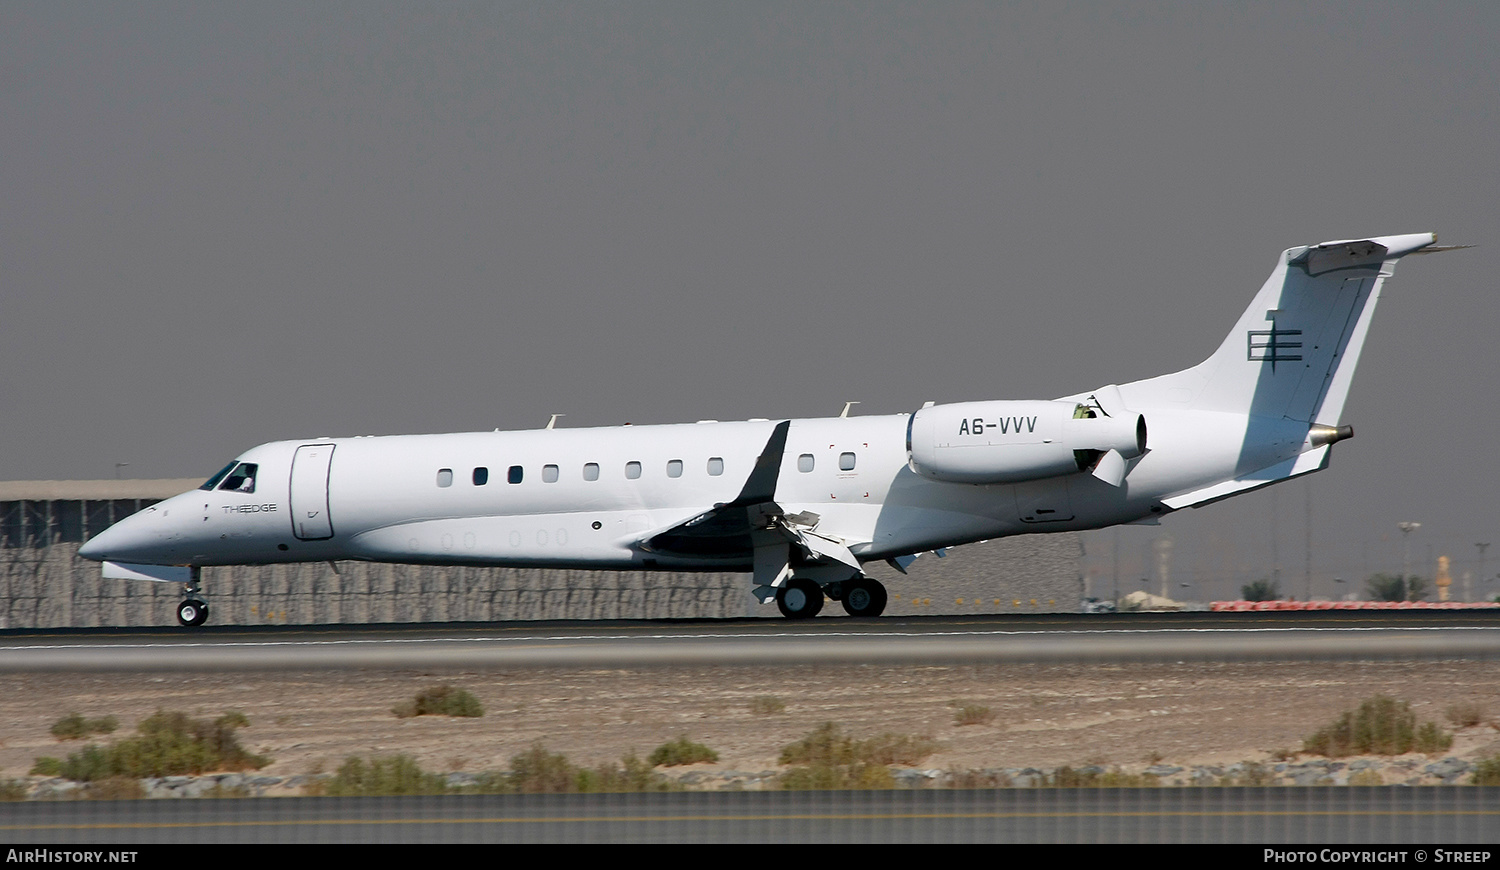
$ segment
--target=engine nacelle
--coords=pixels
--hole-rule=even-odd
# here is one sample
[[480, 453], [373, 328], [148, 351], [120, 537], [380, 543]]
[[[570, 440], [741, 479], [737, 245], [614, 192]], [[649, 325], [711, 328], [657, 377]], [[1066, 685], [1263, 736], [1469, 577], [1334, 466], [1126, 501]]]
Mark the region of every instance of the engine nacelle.
[[1140, 456], [1146, 449], [1146, 425], [1142, 415], [1120, 409], [1106, 415], [1099, 408], [1070, 401], [992, 401], [937, 405], [921, 409], [910, 418], [908, 426], [909, 467], [922, 476], [940, 481], [975, 484], [1015, 483], [1093, 470], [1111, 450], [1120, 455], [1115, 462]]

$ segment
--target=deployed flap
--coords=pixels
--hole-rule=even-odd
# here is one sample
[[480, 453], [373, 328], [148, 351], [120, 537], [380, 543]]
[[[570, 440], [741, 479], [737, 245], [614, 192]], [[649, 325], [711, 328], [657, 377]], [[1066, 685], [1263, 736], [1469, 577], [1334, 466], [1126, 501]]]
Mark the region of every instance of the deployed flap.
[[799, 542], [815, 555], [835, 560], [851, 567], [858, 571], [861, 567], [858, 560], [844, 543], [825, 536], [806, 531], [802, 531], [798, 533]]

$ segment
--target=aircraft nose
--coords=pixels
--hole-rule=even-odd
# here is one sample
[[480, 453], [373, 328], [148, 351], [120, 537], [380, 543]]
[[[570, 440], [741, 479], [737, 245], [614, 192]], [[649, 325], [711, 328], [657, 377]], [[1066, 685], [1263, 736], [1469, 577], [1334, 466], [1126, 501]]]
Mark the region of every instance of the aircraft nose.
[[86, 541], [78, 550], [78, 555], [83, 558], [95, 561], [104, 561], [129, 548], [127, 545], [128, 539], [137, 537], [124, 528], [130, 522], [128, 518], [118, 522]]
[[109, 530], [105, 530], [82, 544], [78, 551], [78, 555], [83, 558], [95, 561], [102, 561], [106, 558], [107, 547], [103, 539]]
[[78, 555], [83, 558], [95, 561], [139, 560], [142, 556], [148, 554], [160, 544], [160, 536], [148, 517], [141, 513], [121, 520], [90, 539], [79, 548]]

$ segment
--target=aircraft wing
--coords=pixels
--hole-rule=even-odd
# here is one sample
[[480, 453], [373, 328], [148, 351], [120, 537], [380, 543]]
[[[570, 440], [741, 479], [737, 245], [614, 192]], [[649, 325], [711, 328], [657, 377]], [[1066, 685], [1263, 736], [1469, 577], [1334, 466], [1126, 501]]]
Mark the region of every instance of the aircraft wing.
[[751, 535], [776, 528], [784, 513], [774, 500], [776, 485], [791, 421], [787, 420], [776, 425], [738, 496], [730, 502], [716, 504], [710, 509], [674, 526], [653, 532], [640, 540], [638, 546], [644, 551], [685, 556], [704, 556], [730, 558], [742, 556], [748, 561], [755, 545]]
[[820, 517], [811, 513], [787, 514], [775, 500], [775, 493], [791, 421], [782, 421], [776, 425], [738, 496], [730, 502], [718, 504], [684, 522], [651, 533], [640, 540], [637, 546], [644, 551], [679, 556], [720, 558], [752, 564], [757, 549], [777, 548], [801, 561], [819, 562], [830, 559], [859, 570], [860, 564], [843, 540], [814, 532]]

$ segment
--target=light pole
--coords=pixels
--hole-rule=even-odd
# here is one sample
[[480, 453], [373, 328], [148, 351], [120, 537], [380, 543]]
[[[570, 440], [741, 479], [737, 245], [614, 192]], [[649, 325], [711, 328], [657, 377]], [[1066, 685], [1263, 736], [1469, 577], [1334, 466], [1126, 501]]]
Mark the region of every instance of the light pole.
[[1409, 534], [1421, 527], [1421, 522], [1398, 522], [1398, 528], [1403, 532], [1403, 562], [1402, 581], [1403, 585], [1408, 584], [1409, 566]]

